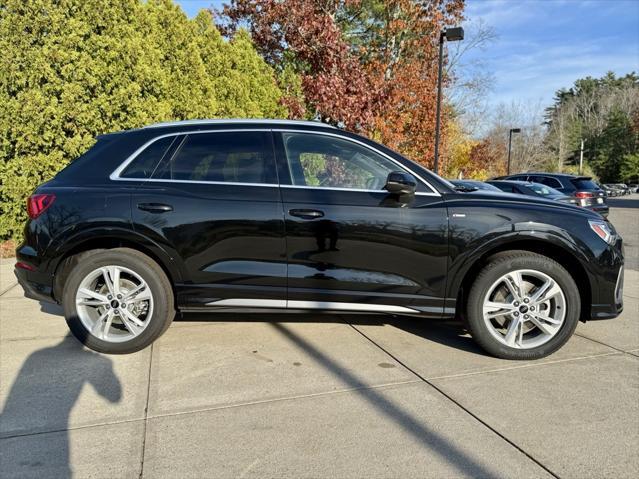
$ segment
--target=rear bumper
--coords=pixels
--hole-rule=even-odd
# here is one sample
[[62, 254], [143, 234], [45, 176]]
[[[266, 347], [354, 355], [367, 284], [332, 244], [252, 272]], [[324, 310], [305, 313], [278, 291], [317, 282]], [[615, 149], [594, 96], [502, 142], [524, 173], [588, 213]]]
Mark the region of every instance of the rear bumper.
[[50, 278], [43, 278], [43, 274], [19, 268], [14, 268], [14, 273], [20, 285], [23, 289], [25, 297], [32, 299], [53, 303], [56, 303], [53, 296], [52, 286], [50, 282]]
[[603, 217], [607, 217], [609, 213], [609, 206], [604, 204], [602, 205], [598, 205], [586, 206], [586, 208], [591, 210], [603, 216]]

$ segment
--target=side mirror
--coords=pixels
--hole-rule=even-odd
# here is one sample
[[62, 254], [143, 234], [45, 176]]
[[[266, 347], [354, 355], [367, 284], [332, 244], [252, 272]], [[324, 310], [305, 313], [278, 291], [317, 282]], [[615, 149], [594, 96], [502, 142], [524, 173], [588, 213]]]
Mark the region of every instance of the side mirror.
[[384, 187], [389, 193], [397, 195], [414, 195], [416, 189], [417, 183], [414, 177], [408, 173], [400, 171], [394, 171], [389, 173]]

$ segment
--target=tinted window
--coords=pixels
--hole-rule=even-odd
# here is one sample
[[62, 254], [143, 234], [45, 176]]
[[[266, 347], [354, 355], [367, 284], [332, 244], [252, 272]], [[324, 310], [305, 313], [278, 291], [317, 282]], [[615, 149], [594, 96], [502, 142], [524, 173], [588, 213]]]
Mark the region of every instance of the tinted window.
[[575, 186], [576, 189], [581, 190], [595, 190], [599, 189], [595, 182], [594, 182], [590, 179], [582, 179], [576, 178], [578, 179], [571, 179], [571, 183]]
[[166, 160], [154, 175], [154, 178], [194, 181], [249, 183], [277, 184], [277, 178], [269, 133], [245, 131], [247, 132], [228, 132], [193, 134], [187, 136], [172, 157]]
[[476, 182], [472, 184], [477, 187], [477, 188], [481, 190], [496, 191], [502, 191], [500, 190], [494, 186], [486, 183], [480, 182]]
[[562, 188], [562, 184], [556, 179], [551, 177], [539, 176], [532, 176], [530, 180], [530, 181], [543, 184], [553, 188]]
[[123, 178], [150, 178], [157, 165], [161, 162], [170, 147], [177, 137], [172, 136], [156, 140], [135, 157], [135, 158], [119, 176]]
[[510, 177], [509, 179], [516, 181], [526, 181], [528, 177], [526, 176], [528, 175], [517, 175], [519, 176]]
[[514, 192], [513, 188], [510, 184], [502, 183], [493, 183], [492, 185], [496, 187], [500, 190], [502, 191], [511, 193]]
[[400, 167], [390, 160], [365, 147], [350, 141], [330, 136], [302, 133], [283, 133], [283, 139], [292, 179], [294, 185], [317, 187], [325, 187], [376, 190], [381, 190], [385, 185], [388, 174], [392, 171], [403, 171]]
[[554, 189], [550, 187], [540, 184], [532, 184], [528, 187], [536, 193], [543, 196], [556, 195], [561, 194], [561, 193]]

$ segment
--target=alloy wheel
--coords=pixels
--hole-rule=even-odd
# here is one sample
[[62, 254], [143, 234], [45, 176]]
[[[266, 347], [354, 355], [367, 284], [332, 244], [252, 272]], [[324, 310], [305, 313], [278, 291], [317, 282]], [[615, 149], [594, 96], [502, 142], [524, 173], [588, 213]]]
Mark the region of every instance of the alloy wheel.
[[547, 343], [559, 332], [566, 316], [566, 300], [563, 290], [555, 280], [543, 272], [529, 269], [522, 269], [506, 273], [491, 285], [483, 300], [483, 319], [491, 335], [504, 345], [517, 349], [531, 349]]
[[84, 277], [80, 284], [76, 293], [76, 310], [83, 325], [92, 335], [101, 340], [109, 342], [122, 342], [130, 340], [140, 335], [148, 325], [153, 312], [153, 296], [149, 286], [140, 275], [130, 269], [121, 266], [107, 265], [96, 269]]

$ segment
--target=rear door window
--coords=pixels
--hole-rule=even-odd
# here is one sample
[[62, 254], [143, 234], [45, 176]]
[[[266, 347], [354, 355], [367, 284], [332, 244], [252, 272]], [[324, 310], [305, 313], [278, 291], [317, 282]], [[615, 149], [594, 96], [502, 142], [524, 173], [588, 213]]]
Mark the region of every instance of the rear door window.
[[262, 184], [278, 184], [270, 132], [238, 131], [236, 132], [202, 133], [187, 135], [175, 153], [170, 159], [165, 159], [154, 175], [154, 179], [207, 182]]

